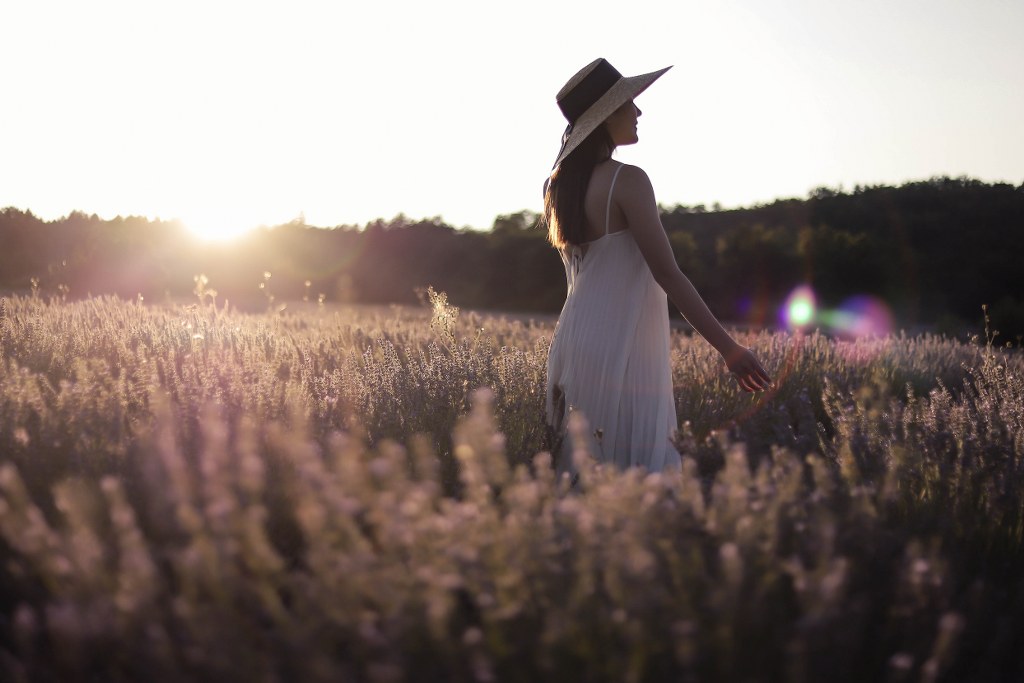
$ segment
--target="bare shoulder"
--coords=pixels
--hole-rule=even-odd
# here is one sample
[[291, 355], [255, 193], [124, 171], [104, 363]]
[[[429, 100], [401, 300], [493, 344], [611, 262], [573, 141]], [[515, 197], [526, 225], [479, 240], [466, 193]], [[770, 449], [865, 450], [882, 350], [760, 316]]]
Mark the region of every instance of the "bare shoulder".
[[643, 184], [650, 185], [651, 183], [648, 175], [641, 167], [623, 163], [618, 176], [621, 182], [626, 182], [632, 184]]
[[619, 188], [622, 192], [616, 191], [616, 199], [625, 206], [630, 205], [634, 207], [646, 206], [654, 201], [654, 193], [651, 181], [646, 172], [640, 167], [628, 164], [623, 164], [618, 177]]

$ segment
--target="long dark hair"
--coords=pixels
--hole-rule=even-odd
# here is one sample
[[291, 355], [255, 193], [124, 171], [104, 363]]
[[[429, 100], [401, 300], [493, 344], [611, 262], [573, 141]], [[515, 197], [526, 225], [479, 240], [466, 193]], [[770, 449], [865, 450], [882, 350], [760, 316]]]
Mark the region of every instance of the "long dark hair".
[[594, 169], [597, 164], [610, 158], [615, 145], [603, 122], [569, 154], [553, 172], [545, 184], [544, 195], [544, 221], [547, 227], [549, 242], [559, 250], [567, 245], [576, 245], [584, 242], [584, 206], [585, 194]]

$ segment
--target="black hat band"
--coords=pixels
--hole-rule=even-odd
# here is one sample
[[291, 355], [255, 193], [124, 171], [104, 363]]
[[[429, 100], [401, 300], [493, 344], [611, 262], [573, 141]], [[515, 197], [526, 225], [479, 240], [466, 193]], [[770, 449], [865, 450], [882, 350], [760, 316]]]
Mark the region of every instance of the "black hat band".
[[600, 99], [622, 76], [613, 66], [604, 59], [600, 59], [594, 68], [569, 92], [562, 98], [557, 103], [564, 116], [570, 123], [574, 123], [577, 119]]

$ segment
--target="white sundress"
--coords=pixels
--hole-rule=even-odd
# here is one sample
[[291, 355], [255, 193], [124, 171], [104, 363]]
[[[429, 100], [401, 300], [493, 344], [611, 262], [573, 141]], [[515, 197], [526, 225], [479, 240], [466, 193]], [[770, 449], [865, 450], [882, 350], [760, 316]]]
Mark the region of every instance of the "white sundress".
[[598, 239], [560, 250], [566, 273], [567, 295], [551, 344], [547, 365], [546, 416], [562, 446], [555, 454], [559, 472], [575, 473], [571, 461], [572, 445], [566, 429], [568, 411], [578, 411], [588, 420], [588, 449], [600, 461], [623, 468], [640, 466], [651, 472], [680, 468], [680, 456], [670, 440], [677, 428], [669, 359], [669, 329], [666, 293], [656, 282], [630, 230], [608, 233], [612, 194], [621, 164], [612, 178], [606, 211], [605, 234]]

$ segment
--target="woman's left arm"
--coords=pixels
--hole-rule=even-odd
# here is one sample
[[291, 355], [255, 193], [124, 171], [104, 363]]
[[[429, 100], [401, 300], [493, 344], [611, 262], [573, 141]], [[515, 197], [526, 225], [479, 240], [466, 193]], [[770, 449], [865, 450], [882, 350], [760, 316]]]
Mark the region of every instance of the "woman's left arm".
[[617, 206], [623, 211], [628, 226], [655, 279], [686, 319], [721, 355], [743, 389], [748, 392], [768, 389], [772, 380], [751, 351], [736, 342], [711, 312], [690, 281], [679, 268], [661, 220], [651, 183], [646, 173], [638, 167], [625, 165], [620, 173], [614, 199]]

